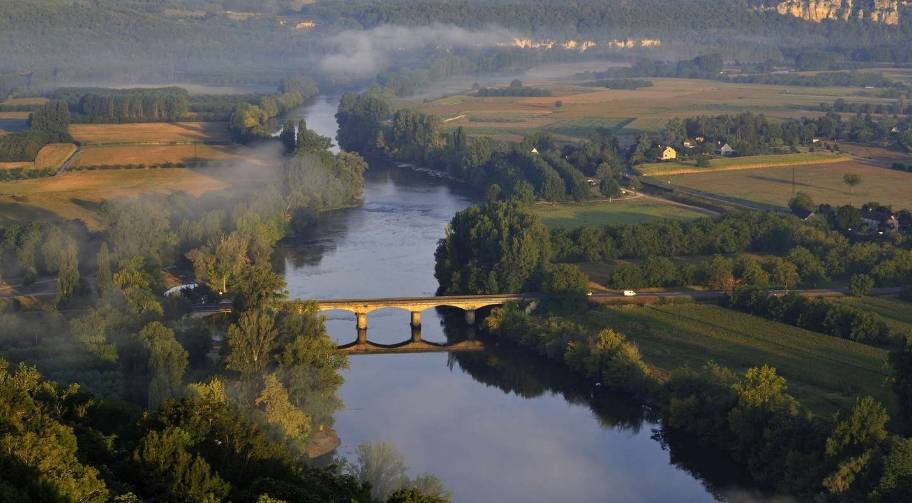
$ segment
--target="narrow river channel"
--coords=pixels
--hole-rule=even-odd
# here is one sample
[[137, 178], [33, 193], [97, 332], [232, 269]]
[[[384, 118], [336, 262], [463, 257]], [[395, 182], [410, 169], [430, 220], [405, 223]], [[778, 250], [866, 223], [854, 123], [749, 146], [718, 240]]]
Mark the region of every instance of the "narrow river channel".
[[[703, 482], [671, 461], [671, 454], [656, 437], [657, 424], [645, 417], [642, 407], [623, 398], [603, 396], [562, 370], [518, 349], [494, 345], [483, 352], [456, 354], [441, 353], [352, 356], [340, 394], [347, 407], [336, 415], [335, 427], [343, 443], [336, 454], [351, 458], [358, 443], [387, 441], [399, 448], [414, 472], [434, 473], [454, 494], [454, 502], [697, 502], [717, 500]], [[330, 214], [286, 251], [285, 274], [291, 297], [301, 299], [434, 295], [437, 284], [433, 274], [435, 248], [453, 214], [476, 201], [459, 185], [408, 168], [377, 164], [367, 172], [363, 206]], [[408, 312], [384, 310], [369, 315], [369, 340], [389, 344], [410, 338]], [[324, 96], [295, 114], [307, 119], [309, 127], [334, 138], [336, 100]], [[329, 313], [327, 328], [337, 343], [350, 343], [357, 337], [353, 315]], [[443, 317], [433, 310], [423, 313], [422, 338], [443, 343], [454, 329], [445, 330]]]

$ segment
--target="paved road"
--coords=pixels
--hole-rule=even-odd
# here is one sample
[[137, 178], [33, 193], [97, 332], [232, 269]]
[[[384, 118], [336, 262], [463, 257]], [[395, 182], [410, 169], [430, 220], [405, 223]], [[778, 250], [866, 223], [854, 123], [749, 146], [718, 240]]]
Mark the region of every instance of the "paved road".
[[[641, 292], [634, 296], [626, 296], [619, 292], [608, 292], [594, 293], [589, 297], [592, 302], [597, 303], [634, 304], [647, 303], [660, 299], [684, 299], [689, 298], [695, 300], [713, 300], [725, 297], [728, 293], [724, 291], [714, 290], [716, 291], [679, 291], [657, 292]], [[785, 291], [787, 290], [770, 290], [771, 295], [783, 296], [789, 293], [795, 293], [803, 297], [813, 298], [818, 297], [837, 297], [849, 295], [847, 287], [839, 289], [808, 289]], [[902, 288], [874, 288], [870, 295], [874, 296], [895, 295], [901, 292]]]

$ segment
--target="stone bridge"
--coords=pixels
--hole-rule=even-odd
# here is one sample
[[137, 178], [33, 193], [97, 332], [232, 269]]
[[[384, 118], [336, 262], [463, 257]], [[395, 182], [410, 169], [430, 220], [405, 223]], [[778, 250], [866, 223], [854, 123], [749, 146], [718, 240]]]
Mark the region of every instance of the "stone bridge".
[[416, 328], [421, 326], [421, 312], [425, 310], [440, 307], [448, 307], [462, 309], [465, 313], [466, 322], [472, 326], [475, 322], [475, 314], [478, 309], [495, 306], [499, 306], [511, 301], [531, 301], [538, 300], [540, 296], [533, 294], [503, 294], [499, 295], [478, 295], [392, 298], [356, 299], [316, 300], [318, 311], [346, 311], [356, 315], [358, 330], [367, 330], [367, 315], [373, 311], [390, 308], [404, 310], [411, 313], [411, 325]]

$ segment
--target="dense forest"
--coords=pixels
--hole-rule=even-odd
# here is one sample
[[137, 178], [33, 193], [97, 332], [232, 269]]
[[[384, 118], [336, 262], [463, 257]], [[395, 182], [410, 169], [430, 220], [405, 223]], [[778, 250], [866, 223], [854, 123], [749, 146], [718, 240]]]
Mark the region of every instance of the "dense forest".
[[[737, 31], [745, 35], [822, 35], [829, 30], [841, 30], [838, 26], [816, 26], [770, 12], [753, 9], [764, 4], [764, 0], [689, 0], [670, 3], [659, 0], [649, 0], [636, 2], [587, 0], [568, 2], [556, 0], [461, 0], [444, 2], [433, 0], [361, 0], [351, 1], [329, 0], [309, 5], [303, 12], [321, 17], [350, 19], [367, 28], [387, 23], [394, 24], [423, 25], [436, 22], [456, 24], [462, 26], [483, 26], [494, 23], [537, 36], [623, 36], [664, 38], [658, 35], [681, 36], [687, 34], [706, 37], [722, 31], [732, 37]], [[888, 39], [896, 36], [895, 30], [866, 26], [865, 30], [883, 35]]]

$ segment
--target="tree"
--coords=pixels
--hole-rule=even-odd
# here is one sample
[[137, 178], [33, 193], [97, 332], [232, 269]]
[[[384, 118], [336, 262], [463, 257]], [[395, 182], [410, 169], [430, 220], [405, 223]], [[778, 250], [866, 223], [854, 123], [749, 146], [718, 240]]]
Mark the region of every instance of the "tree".
[[851, 192], [853, 192], [854, 188], [862, 182], [862, 179], [860, 175], [852, 173], [847, 173], [843, 175], [843, 183], [849, 187]]
[[183, 389], [183, 376], [188, 364], [188, 354], [177, 341], [173, 331], [159, 322], [152, 322], [144, 327], [136, 337], [144, 344], [148, 356], [147, 363], [147, 369], [149, 381], [148, 390], [148, 407], [153, 410], [157, 408], [165, 400], [179, 397]]
[[78, 250], [76, 242], [73, 238], [67, 237], [59, 256], [57, 266], [58, 275], [57, 282], [57, 301], [59, 302], [72, 297], [78, 285], [80, 276], [78, 265]]
[[800, 275], [795, 264], [787, 260], [778, 258], [773, 261], [771, 276], [771, 280], [773, 284], [788, 291], [796, 285], [800, 279]]
[[908, 501], [912, 500], [912, 439], [892, 435], [888, 442], [887, 451], [882, 460], [883, 470], [880, 478], [869, 496], [871, 500], [877, 502]]
[[869, 295], [873, 289], [875, 285], [874, 279], [867, 275], [863, 274], [854, 274], [850, 279], [849, 286], [849, 290], [852, 296], [861, 297]]
[[513, 79], [510, 84], [510, 88], [514, 88], [514, 89], [523, 87], [523, 83], [522, 81], [518, 79]]
[[435, 276], [440, 284], [439, 290], [441, 294], [518, 292], [534, 287], [535, 276], [544, 265], [548, 263], [551, 255], [549, 230], [528, 209], [516, 202], [494, 202], [478, 207], [471, 207], [456, 214], [447, 230], [446, 237], [439, 242], [436, 252]]
[[896, 403], [899, 407], [901, 417], [907, 429], [912, 429], [912, 333], [906, 334], [900, 347], [892, 350], [890, 354], [890, 363], [892, 370], [891, 386], [898, 399]]
[[359, 95], [352, 93], [344, 93], [341, 99], [336, 117], [339, 127], [337, 138], [340, 146], [344, 150], [366, 154], [377, 151], [378, 137], [382, 138], [384, 123], [390, 115], [392, 109], [390, 103], [380, 95], [373, 93], [366, 93]]
[[292, 440], [302, 446], [311, 432], [311, 420], [305, 413], [290, 403], [288, 393], [275, 374], [269, 374], [263, 377], [263, 386], [254, 403], [259, 409], [266, 424], [276, 428], [281, 435], [278, 441]]
[[69, 138], [68, 130], [71, 118], [68, 105], [65, 101], [59, 100], [52, 100], [31, 113], [29, 117], [29, 125], [31, 130], [57, 134], [61, 140]]
[[322, 136], [306, 127], [306, 123], [302, 120], [300, 124], [297, 136], [297, 144], [296, 153], [317, 153], [329, 150], [332, 146], [332, 142], [331, 138]]
[[295, 126], [293, 120], [286, 120], [283, 126], [280, 136], [280, 140], [284, 146], [287, 153], [290, 153], [295, 151], [297, 144], [297, 136]]
[[372, 497], [376, 500], [385, 501], [396, 491], [406, 488], [409, 484], [409, 479], [407, 474], [408, 468], [403, 457], [393, 445], [387, 442], [361, 443], [356, 449], [357, 462], [355, 468], [355, 474], [361, 482], [370, 484]]
[[228, 329], [228, 343], [231, 351], [226, 359], [226, 367], [239, 372], [246, 377], [250, 377], [262, 374], [271, 363], [271, 356], [278, 333], [273, 315], [266, 311], [248, 311], [241, 314], [237, 323], [230, 325]]
[[803, 212], [813, 212], [816, 210], [816, 206], [812, 198], [807, 193], [799, 191], [789, 202], [789, 207], [794, 214], [799, 214]]
[[7, 361], [0, 359], [0, 423], [4, 432], [0, 437], [0, 496], [4, 501], [32, 503], [67, 503], [71, 502], [100, 503], [109, 501], [110, 494], [98, 470], [81, 460], [77, 438], [72, 427], [63, 422], [66, 416], [76, 417], [78, 413], [75, 409], [85, 402], [78, 396], [78, 388], [59, 389], [53, 382], [45, 381], [35, 368], [20, 364], [14, 373], [9, 373]]
[[247, 238], [236, 232], [221, 236], [217, 242], [192, 251], [187, 253], [187, 258], [193, 263], [195, 276], [198, 280], [206, 282], [210, 287], [221, 295], [228, 292], [230, 282], [234, 280], [248, 261], [247, 251], [248, 253], [249, 242]]
[[231, 486], [214, 472], [204, 458], [191, 452], [192, 442], [190, 434], [180, 427], [173, 426], [161, 431], [151, 431], [143, 438], [133, 454], [133, 461], [142, 468], [142, 483], [155, 493], [165, 497], [164, 501], [171, 501], [170, 495], [176, 501], [196, 501], [204, 503], [217, 503], [227, 497]]
[[426, 494], [418, 489], [413, 487], [409, 488], [401, 489], [393, 493], [387, 501], [387, 503], [449, 503], [450, 499]]
[[110, 255], [107, 243], [103, 242], [100, 247], [97, 256], [96, 289], [101, 297], [109, 293], [113, 287], [113, 280]]
[[275, 273], [268, 262], [243, 266], [235, 281], [235, 306], [239, 311], [262, 310], [270, 307], [277, 302], [285, 298], [287, 294], [285, 290], [285, 281], [283, 277]]
[[713, 289], [718, 290], [731, 291], [735, 285], [734, 270], [734, 265], [731, 260], [720, 256], [716, 256], [711, 261], [709, 265], [708, 276], [708, 286]]
[[865, 397], [857, 400], [851, 411], [840, 415], [826, 444], [826, 456], [835, 462], [836, 468], [823, 480], [823, 485], [829, 493], [834, 495], [847, 493], [862, 474], [872, 469], [873, 460], [878, 454], [878, 449], [887, 437], [886, 425], [889, 418], [885, 408], [871, 397]]
[[588, 288], [588, 278], [577, 266], [570, 264], [551, 264], [545, 268], [540, 289], [544, 293], [549, 296], [549, 300], [553, 303], [567, 309], [571, 309], [578, 306], [585, 301]]

